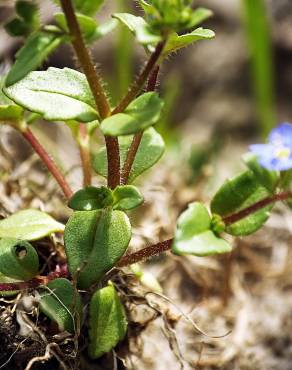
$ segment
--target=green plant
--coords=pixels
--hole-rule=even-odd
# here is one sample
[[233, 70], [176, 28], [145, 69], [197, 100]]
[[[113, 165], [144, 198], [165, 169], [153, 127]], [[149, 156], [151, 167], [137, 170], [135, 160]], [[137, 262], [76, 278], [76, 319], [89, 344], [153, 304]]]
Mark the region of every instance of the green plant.
[[[40, 309], [63, 330], [73, 333], [77, 339], [84, 323], [88, 319], [89, 356], [96, 358], [111, 350], [126, 335], [127, 327], [126, 313], [119, 295], [106, 274], [115, 267], [127, 266], [170, 249], [177, 255], [188, 254], [202, 256], [231, 252], [232, 246], [224, 238], [225, 234], [244, 236], [254, 232], [265, 223], [275, 202], [289, 200], [292, 194], [290, 190], [292, 143], [291, 125], [285, 124], [272, 132], [269, 144], [251, 147], [255, 154], [250, 153], [244, 157], [247, 170], [223, 184], [211, 201], [211, 212], [200, 202], [191, 203], [179, 218], [173, 238], [145, 248], [135, 253], [125, 255], [131, 238], [131, 226], [127, 213], [143, 204], [143, 195], [133, 183], [138, 176], [157, 162], [164, 152], [163, 139], [153, 127], [159, 120], [163, 107], [163, 100], [155, 90], [160, 66], [168, 55], [199, 40], [214, 38], [214, 32], [197, 26], [212, 14], [209, 10], [201, 8], [193, 10], [191, 1], [175, 0], [138, 1], [144, 11], [144, 18], [129, 13], [117, 13], [112, 16], [131, 31], [149, 56], [147, 63], [116, 107], [112, 107], [99, 72], [95, 68], [88, 46], [113, 28], [116, 21], [98, 25], [93, 17], [102, 5], [103, 0], [85, 1], [59, 0], [63, 13], [54, 14], [56, 25], [42, 26], [23, 11], [23, 17], [29, 25], [22, 34], [28, 37], [5, 81], [3, 101], [0, 107], [0, 121], [17, 129], [37, 152], [59, 184], [73, 212], [65, 227], [44, 213], [36, 210], [24, 210], [0, 221], [0, 291], [5, 292], [37, 287], [40, 292]], [[68, 124], [79, 146], [83, 165], [84, 187], [74, 194], [62, 173], [29, 128], [40, 117], [48, 121], [62, 121]], [[64, 231], [66, 263], [46, 276], [38, 275], [39, 263], [37, 254], [30, 242], [59, 231]], [[60, 43], [71, 43], [84, 73], [67, 68], [50, 68], [46, 71], [34, 71]], [[95, 187], [91, 186], [91, 172], [90, 147], [96, 128], [104, 134], [105, 146], [93, 155], [93, 169], [107, 180], [107, 186]], [[30, 13], [36, 9], [34, 3], [26, 2]], [[10, 22], [8, 27], [12, 35], [14, 27]], [[89, 300], [89, 317], [83, 314], [88, 308]]]

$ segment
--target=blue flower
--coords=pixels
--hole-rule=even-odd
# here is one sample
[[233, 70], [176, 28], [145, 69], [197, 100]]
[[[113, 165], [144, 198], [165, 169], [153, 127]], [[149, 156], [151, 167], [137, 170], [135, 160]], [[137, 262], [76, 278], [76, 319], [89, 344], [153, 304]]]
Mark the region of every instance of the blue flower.
[[281, 171], [291, 169], [292, 167], [292, 123], [282, 123], [271, 131], [268, 139], [269, 139], [267, 144], [254, 144], [249, 147], [252, 152], [256, 155], [260, 165], [265, 168], [269, 170], [277, 170]]

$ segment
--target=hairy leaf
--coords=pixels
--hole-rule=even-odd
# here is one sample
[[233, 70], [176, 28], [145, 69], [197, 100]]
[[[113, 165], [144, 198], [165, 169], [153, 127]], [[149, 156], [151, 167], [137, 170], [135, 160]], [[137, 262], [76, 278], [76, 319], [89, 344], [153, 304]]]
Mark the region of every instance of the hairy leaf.
[[[225, 182], [217, 192], [213, 198], [211, 205], [212, 212], [218, 214], [222, 217], [238, 212], [265, 198], [270, 195], [269, 191], [259, 183], [252, 171], [247, 171]], [[247, 235], [252, 233], [259, 229], [267, 220], [269, 217], [269, 213], [273, 205], [269, 205], [233, 224], [229, 225], [226, 229], [227, 232], [233, 235]]]
[[154, 92], [145, 93], [137, 98], [132, 102], [130, 104], [123, 113], [119, 113], [111, 116], [102, 121], [100, 128], [105, 135], [111, 136], [130, 135], [145, 129], [154, 124], [159, 120], [163, 106], [163, 101], [160, 99], [158, 94]]
[[71, 282], [64, 278], [58, 278], [48, 283], [47, 288], [41, 291], [40, 310], [53, 321], [57, 322], [60, 330], [65, 330], [71, 333], [76, 332], [77, 324], [76, 326], [77, 315], [79, 315], [79, 320], [81, 320], [82, 309], [82, 305], [79, 293], [74, 288]]
[[113, 198], [111, 190], [103, 186], [98, 188], [93, 186], [89, 186], [78, 191], [73, 195], [69, 201], [68, 206], [73, 209], [79, 211], [88, 211], [100, 209], [107, 207], [113, 203]]
[[40, 31], [31, 35], [26, 41], [23, 47], [17, 52], [16, 57], [16, 61], [8, 74], [5, 83], [7, 87], [14, 84], [26, 76], [30, 72], [34, 70], [39, 67], [52, 52], [59, 46], [62, 41], [62, 37], [59, 35], [47, 32]]
[[4, 238], [11, 237], [30, 241], [40, 239], [51, 234], [55, 232], [60, 232], [64, 230], [64, 225], [56, 221], [49, 215], [44, 212], [38, 210], [30, 209], [26, 209], [18, 212], [0, 221], [0, 238]]
[[74, 212], [66, 225], [64, 237], [66, 254], [68, 259], [69, 269], [72, 275], [80, 269], [78, 273], [78, 285], [82, 288], [87, 288], [101, 278], [103, 274], [112, 268], [125, 252], [131, 238], [131, 228], [129, 220], [127, 216], [124, 212], [106, 209], [101, 211], [92, 211]]
[[135, 186], [131, 185], [125, 185], [123, 186], [117, 186], [113, 192], [114, 203], [114, 207], [115, 209], [126, 210], [130, 210], [137, 207], [142, 204], [144, 200], [142, 195], [139, 190]]
[[171, 252], [181, 255], [189, 254], [199, 256], [203, 256], [223, 253], [230, 252], [232, 249], [230, 245], [223, 239], [214, 234], [214, 233], [211, 229], [211, 218], [205, 206], [198, 202], [190, 203], [187, 210], [181, 214], [178, 220]]
[[193, 32], [180, 35], [176, 33], [172, 33], [169, 37], [167, 42], [164, 48], [163, 53], [164, 55], [177, 51], [177, 50], [185, 47], [199, 40], [205, 39], [209, 39], [214, 38], [215, 34], [212, 30], [200, 28], [197, 29], [193, 31]]
[[36, 251], [32, 245], [26, 241], [13, 238], [2, 238], [0, 241], [0, 272], [6, 276], [16, 279], [20, 279], [25, 281], [31, 279], [37, 274], [39, 266], [39, 261], [38, 256]]
[[51, 67], [46, 71], [37, 71], [29, 73], [25, 78], [13, 85], [4, 89], [7, 96], [18, 104], [29, 110], [43, 115], [46, 120], [78, 120], [82, 122], [89, 122], [99, 118], [95, 108], [95, 103], [86, 79], [85, 75], [77, 71], [68, 68], [60, 69]]
[[89, 317], [89, 356], [94, 359], [98, 358], [112, 349], [125, 337], [127, 329], [127, 321], [125, 311], [121, 301], [114, 287], [110, 285], [95, 292], [91, 299]]
[[127, 13], [116, 13], [112, 16], [117, 19], [122, 23], [133, 33], [136, 38], [138, 42], [144, 45], [154, 45], [161, 41], [161, 36], [153, 32], [150, 27], [148, 23], [141, 17], [137, 16]]
[[[151, 127], [145, 130], [132, 167], [129, 178], [129, 182], [133, 182], [135, 178], [151, 167], [160, 159], [164, 152], [165, 147], [164, 142], [161, 136], [155, 129]], [[93, 166], [96, 172], [105, 177], [107, 177], [107, 154], [106, 149], [104, 146], [94, 157], [93, 162]], [[119, 139], [120, 152], [121, 162], [121, 166], [123, 166], [125, 160], [130, 146], [132, 142], [133, 136], [120, 136]]]

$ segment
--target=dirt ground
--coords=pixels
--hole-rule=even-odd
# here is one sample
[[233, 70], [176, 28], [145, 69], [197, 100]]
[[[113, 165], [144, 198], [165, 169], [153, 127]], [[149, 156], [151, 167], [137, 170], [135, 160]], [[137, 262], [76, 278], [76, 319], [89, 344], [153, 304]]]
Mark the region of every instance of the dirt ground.
[[[231, 241], [235, 250], [229, 255], [205, 258], [189, 257], [177, 257], [167, 253], [143, 264], [143, 270], [154, 275], [162, 287], [162, 293], [152, 293], [136, 279], [130, 269], [119, 270], [112, 276], [127, 308], [130, 325], [127, 337], [116, 350], [98, 361], [90, 361], [83, 352], [75, 368], [90, 369], [177, 370], [181, 369], [268, 370], [292, 370], [292, 219], [291, 212], [279, 204], [264, 228], [252, 236]], [[212, 8], [216, 15], [209, 25], [215, 29], [217, 36], [213, 42], [199, 44], [192, 50], [183, 52], [165, 66], [161, 77], [163, 90], [165, 77], [177, 71], [182, 86], [172, 120], [181, 133], [177, 138], [180, 148], [171, 148], [160, 163], [141, 181], [141, 190], [147, 202], [139, 212], [133, 213], [134, 235], [131, 245], [132, 251], [173, 236], [176, 218], [189, 202], [195, 200], [208, 201], [225, 178], [239, 171], [240, 156], [255, 139], [257, 130], [255, 109], [251, 102], [251, 88], [248, 82], [248, 61], [240, 18], [238, 0], [205, 0], [197, 3]], [[59, 333], [37, 309], [37, 292], [24, 292], [15, 297], [0, 298], [0, 369], [73, 369], [75, 365], [74, 338]], [[0, 216], [4, 217], [24, 207], [40, 208], [50, 213], [60, 221], [65, 223], [70, 213], [53, 179], [48, 177], [38, 158], [15, 132], [7, 127], [0, 127]], [[290, 0], [269, 1], [273, 30], [273, 39], [276, 61], [277, 99], [279, 120], [288, 120], [292, 113], [291, 102], [292, 82], [290, 74], [292, 63], [292, 6]], [[40, 124], [34, 129], [49, 150], [64, 158], [63, 166], [74, 189], [80, 187], [81, 175], [78, 153], [66, 128], [53, 125], [42, 132]], [[220, 136], [219, 150], [206, 163], [196, 180], [187, 162], [193, 144], [215, 143], [214, 136]], [[37, 242], [36, 247], [42, 258], [45, 273], [63, 256], [62, 237], [58, 236]], [[2, 69], [10, 62], [19, 45], [0, 33], [1, 48], [0, 53]], [[64, 51], [53, 56], [48, 63], [60, 67], [72, 63], [64, 60]], [[111, 58], [107, 42], [101, 42], [101, 63]], [[82, 350], [86, 344], [82, 336], [79, 346]], [[140, 60], [142, 52], [138, 49], [136, 59]], [[103, 180], [96, 177], [95, 184], [101, 184]]]

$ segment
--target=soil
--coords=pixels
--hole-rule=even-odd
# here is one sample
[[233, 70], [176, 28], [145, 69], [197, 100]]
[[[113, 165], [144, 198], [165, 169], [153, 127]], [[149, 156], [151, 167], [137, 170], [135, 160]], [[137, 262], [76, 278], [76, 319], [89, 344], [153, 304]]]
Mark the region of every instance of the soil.
[[[264, 228], [252, 236], [231, 241], [235, 250], [229, 255], [205, 258], [189, 257], [176, 257], [167, 253], [144, 263], [142, 268], [155, 276], [163, 289], [163, 293], [153, 293], [136, 279], [130, 269], [116, 270], [111, 276], [126, 306], [129, 323], [127, 338], [112, 352], [97, 361], [90, 361], [85, 353], [86, 341], [82, 334], [79, 342], [80, 356], [76, 357], [76, 341], [68, 333], [61, 333], [38, 311], [38, 291], [21, 292], [16, 296], [0, 298], [0, 369], [102, 369], [177, 370], [181, 369], [268, 370], [292, 370], [292, 218], [290, 210], [279, 204]], [[170, 147], [163, 159], [141, 182], [141, 190], [147, 200], [141, 210], [132, 214], [134, 234], [130, 249], [135, 250], [172, 236], [177, 216], [191, 200], [208, 201], [223, 180], [239, 171], [240, 157], [257, 135], [256, 116], [251, 96], [251, 88], [248, 82], [248, 56], [245, 50], [239, 10], [234, 1], [205, 0], [196, 3], [212, 8], [216, 15], [208, 25], [216, 30], [217, 38], [211, 42], [198, 44], [194, 49], [183, 52], [165, 66], [161, 79], [177, 71], [181, 86], [176, 112], [172, 116], [173, 125], [182, 133], [176, 137], [179, 147]], [[53, 179], [49, 177], [36, 156], [17, 133], [8, 127], [0, 127], [0, 215], [5, 217], [19, 209], [28, 207], [44, 209], [64, 224], [70, 213]], [[268, 1], [273, 23], [273, 41], [276, 59], [277, 78], [278, 116], [284, 119], [291, 116], [291, 101], [292, 81], [290, 77], [292, 48], [291, 27], [292, 6], [289, 1]], [[49, 150], [64, 159], [63, 166], [74, 189], [78, 189], [82, 181], [78, 153], [66, 128], [52, 124], [34, 128]], [[62, 237], [58, 235], [41, 241], [34, 244], [42, 258], [45, 273], [49, 272], [63, 257]], [[210, 155], [199, 172], [191, 168], [188, 161], [195, 144], [200, 149], [208, 144]], [[0, 35], [2, 65], [9, 64], [19, 44]], [[52, 56], [48, 64], [60, 67], [73, 64], [65, 58], [69, 53], [63, 51]], [[109, 42], [103, 42], [98, 46], [102, 51], [100, 61], [110, 61]], [[138, 48], [135, 58], [139, 62], [142, 52]], [[102, 184], [103, 180], [95, 177], [95, 184]]]

